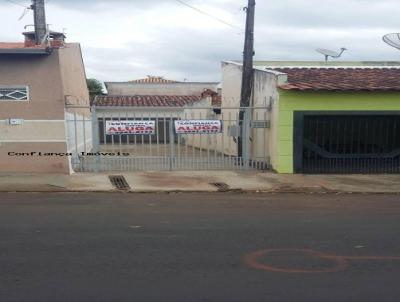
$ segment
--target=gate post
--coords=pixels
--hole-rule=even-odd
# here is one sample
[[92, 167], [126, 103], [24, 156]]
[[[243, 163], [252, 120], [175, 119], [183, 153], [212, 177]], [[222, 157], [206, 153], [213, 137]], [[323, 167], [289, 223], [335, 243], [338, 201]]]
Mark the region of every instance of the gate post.
[[173, 118], [170, 118], [169, 128], [170, 140], [170, 162], [169, 169], [171, 172], [174, 168], [175, 156], [174, 144], [175, 146], [175, 136], [174, 127], [175, 129]]
[[[99, 143], [100, 145], [99, 138], [99, 126], [96, 109], [96, 106], [92, 106], [92, 110], [91, 108], [92, 114], [92, 145], [93, 153], [97, 153], [100, 152]], [[93, 170], [95, 173], [99, 172], [100, 160], [100, 156], [95, 156], [95, 158]]]
[[250, 139], [251, 133], [251, 128], [252, 110], [249, 106], [244, 109], [244, 115], [242, 123], [242, 153], [243, 167], [246, 171], [250, 169], [251, 151], [251, 143]]

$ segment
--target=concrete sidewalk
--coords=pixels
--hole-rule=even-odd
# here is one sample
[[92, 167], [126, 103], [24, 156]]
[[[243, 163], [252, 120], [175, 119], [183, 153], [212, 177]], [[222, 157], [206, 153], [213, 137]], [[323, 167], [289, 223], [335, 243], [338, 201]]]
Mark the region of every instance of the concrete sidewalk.
[[400, 175], [281, 175], [272, 173], [217, 171], [191, 171], [189, 172], [149, 172], [93, 174], [80, 173], [72, 175], [42, 175], [0, 174], [0, 192], [110, 192], [117, 191], [109, 181], [108, 176], [120, 174], [124, 175], [131, 188], [130, 192], [215, 192], [219, 189], [211, 183], [226, 183], [232, 191], [255, 192], [281, 192], [352, 193], [400, 193]]

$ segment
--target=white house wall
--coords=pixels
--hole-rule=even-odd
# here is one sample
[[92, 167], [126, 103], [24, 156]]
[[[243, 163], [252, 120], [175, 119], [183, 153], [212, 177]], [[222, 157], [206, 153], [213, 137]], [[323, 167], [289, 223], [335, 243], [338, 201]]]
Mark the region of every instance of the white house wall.
[[253, 137], [252, 152], [253, 157], [258, 158], [268, 156], [270, 159], [272, 167], [275, 166], [277, 147], [276, 143], [277, 141], [279, 102], [279, 96], [277, 88], [279, 79], [279, 75], [276, 73], [263, 70], [255, 69], [253, 93], [254, 107], [261, 107], [266, 109], [255, 110], [253, 117], [254, 120], [265, 120], [270, 122], [270, 128], [266, 130], [264, 129], [253, 129]]
[[150, 109], [137, 109], [133, 108], [121, 109], [116, 110], [110, 109], [98, 109], [96, 112], [98, 118], [127, 118], [127, 117], [140, 119], [153, 118], [178, 118], [182, 116], [184, 111], [183, 108], [178, 110], [160, 109], [148, 108]]
[[157, 84], [145, 84], [124, 82], [118, 83], [111, 83], [106, 83], [109, 96], [110, 95], [182, 95], [194, 95], [199, 96], [206, 89], [210, 89], [217, 92], [219, 83], [179, 83]]
[[228, 107], [240, 107], [240, 101], [242, 81], [242, 67], [238, 64], [234, 64], [222, 62], [222, 69], [222, 113], [223, 117], [229, 121], [229, 123], [224, 123], [223, 139], [226, 143], [223, 150], [221, 150], [224, 154], [233, 156], [237, 156], [237, 144], [232, 137], [229, 136], [229, 125], [237, 124], [239, 112], [239, 109], [225, 109]]
[[[182, 119], [195, 120], [220, 120], [222, 119], [221, 115], [215, 114], [212, 108], [212, 101], [211, 97], [208, 97], [197, 103], [191, 107], [186, 108], [183, 115]], [[192, 135], [183, 135], [186, 145], [202, 150], [208, 150], [221, 152], [223, 147], [222, 134], [202, 135]]]
[[[275, 164], [276, 147], [275, 145], [277, 133], [278, 106], [279, 98], [277, 87], [279, 79], [278, 73], [265, 70], [255, 69], [254, 77], [253, 96], [252, 98], [253, 102], [252, 106], [262, 108], [253, 110], [253, 120], [264, 121], [270, 121], [271, 129], [252, 129], [251, 158], [255, 160], [263, 158], [270, 157], [272, 166]], [[227, 107], [240, 107], [242, 75], [242, 65], [234, 62], [222, 62], [222, 108]], [[223, 116], [229, 115], [231, 119], [237, 119], [239, 109], [222, 109]], [[233, 143], [223, 151], [229, 155], [237, 155], [237, 144]], [[228, 129], [224, 129], [224, 139], [228, 141], [233, 139], [228, 136]]]

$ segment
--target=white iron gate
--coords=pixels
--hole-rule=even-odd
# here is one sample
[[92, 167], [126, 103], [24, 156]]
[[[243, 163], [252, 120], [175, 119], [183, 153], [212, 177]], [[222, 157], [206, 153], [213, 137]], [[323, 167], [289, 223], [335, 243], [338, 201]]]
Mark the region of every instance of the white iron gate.
[[[90, 152], [78, 152], [72, 161], [75, 171], [86, 172], [127, 171], [198, 170], [243, 170], [252, 169], [267, 170], [270, 166], [270, 158], [268, 142], [269, 134], [269, 112], [267, 108], [236, 108], [187, 107], [183, 108], [147, 107], [92, 107], [92, 116], [91, 125], [93, 140], [93, 146]], [[239, 120], [240, 111], [244, 112], [243, 120]], [[141, 131], [148, 131], [145, 135]], [[242, 146], [239, 150], [238, 145]]]

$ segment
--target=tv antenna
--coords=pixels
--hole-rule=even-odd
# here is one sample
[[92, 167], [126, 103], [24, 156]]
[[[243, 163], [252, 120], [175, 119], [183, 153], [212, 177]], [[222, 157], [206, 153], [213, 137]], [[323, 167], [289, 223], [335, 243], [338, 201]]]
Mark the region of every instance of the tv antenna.
[[316, 49], [317, 52], [324, 55], [325, 57], [325, 62], [328, 62], [329, 58], [329, 57], [334, 58], [340, 58], [342, 56], [343, 52], [347, 50], [346, 48], [341, 48], [340, 52], [333, 51], [325, 49], [321, 49], [320, 48]]
[[20, 21], [30, 12], [31, 8], [32, 7], [25, 7], [25, 8], [22, 14], [19, 18], [18, 21]]
[[391, 33], [389, 34], [388, 34], [383, 37], [383, 41], [389, 45], [400, 50], [400, 33]]

